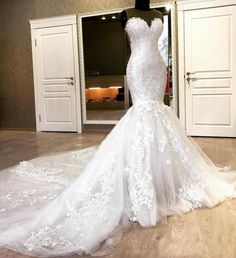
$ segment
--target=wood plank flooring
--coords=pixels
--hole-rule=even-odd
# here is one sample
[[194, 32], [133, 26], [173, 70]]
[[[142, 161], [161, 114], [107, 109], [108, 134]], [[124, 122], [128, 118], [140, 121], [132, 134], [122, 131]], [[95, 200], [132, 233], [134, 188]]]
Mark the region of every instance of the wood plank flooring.
[[[236, 199], [226, 201], [211, 209], [201, 209], [192, 211], [186, 214], [173, 216], [168, 218], [168, 223], [161, 223], [154, 228], [144, 229], [135, 224], [129, 232], [124, 235], [120, 243], [112, 254], [103, 258], [201, 258], [236, 258]], [[0, 169], [14, 165], [22, 160], [26, 160], [48, 153], [72, 150], [89, 146], [100, 143], [106, 135], [105, 133], [87, 133], [83, 134], [63, 133], [41, 133], [17, 131], [0, 131]], [[234, 169], [236, 169], [236, 139], [210, 138], [194, 138], [208, 156], [215, 162], [222, 164], [231, 164]], [[0, 252], [0, 258], [27, 258], [28, 256], [19, 254], [1, 247]], [[74, 258], [79, 256], [71, 256]]]

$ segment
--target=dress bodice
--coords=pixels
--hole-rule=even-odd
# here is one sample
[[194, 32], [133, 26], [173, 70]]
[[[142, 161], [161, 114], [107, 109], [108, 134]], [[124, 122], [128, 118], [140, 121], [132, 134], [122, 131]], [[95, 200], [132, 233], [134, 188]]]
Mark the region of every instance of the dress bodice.
[[146, 21], [138, 17], [131, 17], [127, 22], [125, 29], [128, 35], [130, 43], [131, 49], [131, 54], [126, 70], [128, 86], [130, 90], [132, 98], [134, 104], [141, 101], [163, 101], [165, 87], [166, 77], [166, 66], [159, 51], [158, 45], [158, 41], [161, 34], [163, 30], [163, 26], [162, 22], [160, 18], [155, 18], [151, 21], [151, 25], [149, 26]]

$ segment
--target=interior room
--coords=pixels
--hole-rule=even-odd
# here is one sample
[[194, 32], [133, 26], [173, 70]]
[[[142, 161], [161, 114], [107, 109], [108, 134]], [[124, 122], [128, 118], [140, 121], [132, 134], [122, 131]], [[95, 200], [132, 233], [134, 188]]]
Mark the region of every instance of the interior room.
[[236, 199], [236, 0], [20, 0], [0, 0], [0, 39], [0, 258], [51, 257], [103, 257], [108, 258], [223, 257], [236, 258], [235, 238]]

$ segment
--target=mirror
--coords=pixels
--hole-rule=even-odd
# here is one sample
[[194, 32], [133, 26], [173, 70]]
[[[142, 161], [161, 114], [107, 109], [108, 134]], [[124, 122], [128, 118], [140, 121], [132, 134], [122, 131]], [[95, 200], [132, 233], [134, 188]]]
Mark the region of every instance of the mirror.
[[111, 14], [91, 16], [82, 18], [84, 64], [85, 86], [85, 98], [86, 120], [91, 121], [114, 121], [119, 120], [130, 106], [129, 99], [130, 99], [129, 94], [125, 80], [125, 55], [125, 43], [126, 37], [123, 29], [121, 26], [120, 13], [111, 13]]
[[[123, 9], [116, 12], [112, 12], [95, 14], [83, 15], [79, 17], [80, 41], [80, 51], [82, 98], [83, 124], [115, 124], [125, 114], [127, 110], [132, 104], [130, 94], [127, 86], [125, 72], [126, 74], [126, 66], [131, 52], [127, 36], [121, 25], [120, 13]], [[172, 36], [171, 19], [173, 19], [172, 11], [163, 6], [156, 8], [162, 12], [164, 16], [164, 30], [159, 40], [158, 45], [163, 58], [167, 66], [168, 74], [164, 102], [168, 105], [173, 105], [173, 69], [172, 64], [173, 58], [172, 51], [173, 47]]]

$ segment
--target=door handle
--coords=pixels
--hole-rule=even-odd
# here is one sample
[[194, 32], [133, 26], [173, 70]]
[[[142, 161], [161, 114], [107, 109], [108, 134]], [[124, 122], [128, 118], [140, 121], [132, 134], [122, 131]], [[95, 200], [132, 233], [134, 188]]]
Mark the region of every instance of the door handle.
[[65, 79], [68, 79], [72, 81], [75, 79], [72, 77], [65, 77]]
[[189, 76], [192, 74], [195, 74], [195, 72], [187, 72], [186, 75]]
[[189, 85], [190, 83], [191, 78], [192, 79], [196, 79], [194, 77], [190, 77], [191, 74], [195, 74], [195, 72], [188, 72], [186, 73], [187, 77], [186, 79], [188, 83]]

